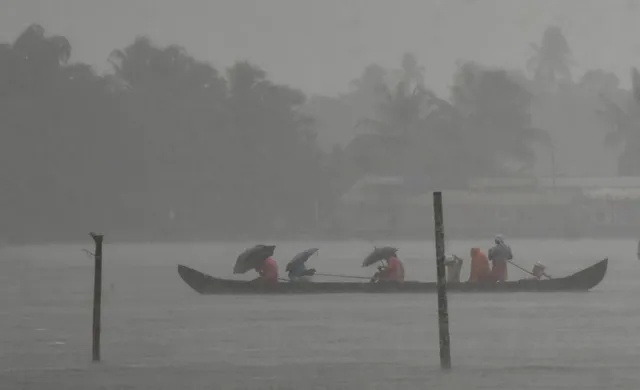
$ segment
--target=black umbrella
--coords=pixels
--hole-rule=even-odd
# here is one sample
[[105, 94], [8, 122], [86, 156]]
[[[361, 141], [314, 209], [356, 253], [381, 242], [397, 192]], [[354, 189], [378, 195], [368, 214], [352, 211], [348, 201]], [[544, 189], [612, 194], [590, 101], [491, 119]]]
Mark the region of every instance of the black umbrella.
[[264, 245], [260, 244], [253, 247], [249, 248], [240, 254], [237, 259], [233, 272], [235, 274], [243, 274], [250, 270], [254, 268], [262, 262], [269, 257], [273, 255], [275, 249], [275, 245]]
[[398, 248], [391, 247], [387, 247], [375, 248], [364, 260], [362, 264], [363, 268], [369, 266], [377, 262], [382, 260], [386, 260], [391, 257], [396, 255]]
[[318, 251], [318, 248], [311, 248], [299, 253], [287, 264], [286, 268], [286, 272], [288, 272], [293, 269], [294, 269], [298, 266], [305, 263], [310, 257]]

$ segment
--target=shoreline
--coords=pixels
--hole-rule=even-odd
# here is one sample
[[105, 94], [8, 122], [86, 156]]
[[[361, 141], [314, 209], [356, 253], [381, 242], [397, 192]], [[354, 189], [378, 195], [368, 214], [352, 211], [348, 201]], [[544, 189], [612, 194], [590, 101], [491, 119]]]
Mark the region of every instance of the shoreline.
[[[391, 234], [371, 234], [366, 236], [357, 234], [340, 236], [332, 235], [272, 235], [232, 237], [225, 237], [217, 235], [189, 235], [170, 237], [148, 237], [137, 235], [126, 236], [122, 235], [111, 235], [106, 231], [104, 245], [123, 244], [199, 244], [263, 242], [334, 242], [338, 243], [355, 242], [368, 242], [373, 244], [394, 241], [419, 241], [434, 242], [434, 232], [397, 235]], [[507, 230], [502, 232], [511, 240], [577, 241], [592, 240], [597, 241], [620, 240], [624, 241], [629, 240], [637, 241], [640, 237], [629, 232], [612, 232], [608, 234], [586, 235], [578, 235], [530, 234], [531, 235], [516, 234]], [[87, 233], [86, 239], [78, 237], [66, 239], [19, 240], [15, 241], [6, 240], [1, 242], [0, 247], [46, 246], [53, 245], [78, 245], [89, 246], [93, 243]], [[491, 239], [497, 232], [487, 232], [487, 234], [447, 234], [445, 229], [445, 238], [447, 242], [454, 241], [470, 241]]]

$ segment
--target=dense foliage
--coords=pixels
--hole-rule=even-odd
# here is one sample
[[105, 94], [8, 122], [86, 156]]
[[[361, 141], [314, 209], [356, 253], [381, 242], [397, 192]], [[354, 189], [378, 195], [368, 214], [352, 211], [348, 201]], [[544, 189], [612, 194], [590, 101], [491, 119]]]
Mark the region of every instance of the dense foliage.
[[313, 220], [316, 200], [322, 199], [322, 184], [325, 180], [325, 157], [316, 145], [312, 119], [299, 113], [306, 96], [300, 91], [269, 81], [264, 71], [246, 62], [237, 63], [222, 74], [210, 65], [194, 59], [178, 46], [156, 47], [147, 38], [138, 38], [129, 47], [112, 52], [113, 75], [99, 77], [85, 64], [67, 64], [71, 51], [70, 43], [64, 37], [48, 37], [40, 26], [30, 26], [13, 44], [1, 46], [0, 116], [2, 123], [2, 229], [9, 239], [64, 238], [78, 237], [90, 228], [112, 232], [111, 236], [162, 237], [166, 235], [198, 236], [254, 234], [284, 226], [292, 230]]
[[[0, 173], [3, 184], [0, 225], [5, 239], [16, 241], [79, 239], [89, 229], [105, 231], [114, 239], [222, 238], [299, 233], [312, 229], [329, 219], [340, 196], [363, 174], [422, 176], [441, 186], [464, 186], [469, 177], [483, 175], [528, 175], [536, 160], [533, 145], [553, 142], [549, 132], [533, 128], [530, 110], [535, 93], [546, 93], [559, 83], [570, 83], [569, 47], [558, 28], [549, 28], [528, 65], [533, 75], [531, 80], [469, 62], [460, 64], [452, 82], [450, 99], [435, 96], [424, 79], [425, 69], [411, 53], [405, 54], [397, 71], [371, 64], [351, 86], [351, 92], [338, 97], [313, 97], [309, 102], [302, 91], [272, 82], [260, 67], [242, 61], [223, 71], [192, 57], [180, 46], [158, 47], [142, 36], [125, 48], [111, 52], [112, 73], [98, 76], [88, 64], [68, 63], [73, 48], [65, 37], [47, 35], [41, 26], [31, 25], [12, 43], [0, 44]], [[607, 91], [617, 91], [617, 82], [608, 74], [594, 71], [583, 78], [580, 85], [591, 85], [607, 104], [602, 111], [628, 145], [621, 154], [621, 169], [631, 175], [639, 169], [631, 147], [639, 142], [633, 114], [620, 109]], [[319, 142], [319, 136], [338, 129], [337, 143], [328, 147]]]

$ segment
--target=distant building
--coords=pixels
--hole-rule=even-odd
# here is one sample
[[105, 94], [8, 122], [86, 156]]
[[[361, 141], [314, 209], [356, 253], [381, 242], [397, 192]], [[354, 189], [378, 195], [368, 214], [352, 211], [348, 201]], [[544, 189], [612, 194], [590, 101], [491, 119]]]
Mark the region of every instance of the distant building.
[[450, 235], [471, 236], [479, 235], [488, 236], [499, 231], [508, 232], [512, 235], [532, 236], [541, 235], [568, 236], [595, 235], [618, 232], [630, 234], [640, 229], [640, 177], [569, 178], [477, 178], [469, 181], [467, 189], [437, 189], [429, 180], [421, 178], [365, 176], [359, 180], [343, 195], [341, 212], [342, 225], [347, 231], [402, 235], [425, 234], [433, 228], [432, 203], [432, 190], [442, 190], [445, 210], [445, 226]]

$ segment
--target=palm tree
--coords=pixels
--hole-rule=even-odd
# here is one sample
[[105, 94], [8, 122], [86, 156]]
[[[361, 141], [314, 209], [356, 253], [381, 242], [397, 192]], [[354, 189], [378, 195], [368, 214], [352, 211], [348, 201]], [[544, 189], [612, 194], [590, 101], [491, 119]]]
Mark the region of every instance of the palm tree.
[[3, 57], [9, 57], [7, 65], [13, 79], [14, 86], [18, 91], [27, 89], [31, 91], [51, 85], [58, 70], [67, 63], [71, 55], [71, 46], [68, 40], [62, 36], [45, 36], [45, 31], [43, 27], [37, 24], [31, 24], [11, 45], [9, 53], [5, 45]]
[[416, 56], [412, 53], [405, 53], [403, 56], [401, 66], [403, 75], [402, 80], [406, 88], [409, 88], [417, 86], [418, 87], [424, 88], [424, 74], [425, 68], [418, 63]]
[[366, 68], [359, 86], [362, 87], [365, 80], [367, 85], [374, 86], [374, 93], [381, 98], [375, 108], [377, 120], [365, 119], [358, 122], [357, 126], [365, 125], [379, 134], [394, 135], [407, 138], [410, 132], [415, 130], [421, 119], [421, 115], [436, 95], [424, 87], [424, 67], [420, 65], [415, 55], [411, 53], [406, 53], [402, 56], [400, 81], [395, 85], [395, 89], [391, 90], [385, 80], [386, 71], [377, 65], [370, 66]]
[[599, 97], [605, 108], [604, 110], [597, 110], [598, 114], [612, 124], [613, 128], [605, 137], [604, 142], [607, 147], [617, 150], [619, 154], [618, 163], [618, 175], [637, 175], [640, 171], [637, 162], [636, 152], [640, 143], [640, 122], [635, 111], [630, 113], [626, 111], [604, 94], [600, 92]]
[[357, 79], [351, 81], [350, 86], [356, 90], [363, 90], [368, 92], [372, 91], [380, 85], [384, 84], [386, 74], [386, 70], [380, 66], [376, 64], [369, 64], [364, 70], [361, 76]]
[[403, 137], [407, 137], [411, 131], [415, 129], [415, 125], [420, 121], [420, 117], [422, 106], [429, 94], [423, 87], [416, 86], [410, 93], [404, 82], [399, 82], [393, 91], [385, 85], [380, 85], [377, 92], [384, 98], [377, 108], [377, 113], [378, 119], [373, 120], [369, 119], [362, 119], [358, 125], [365, 124], [376, 132], [381, 134], [392, 135]]
[[12, 49], [24, 55], [24, 59], [28, 61], [36, 61], [40, 60], [55, 67], [58, 67], [68, 62], [71, 55], [71, 46], [69, 42], [65, 37], [56, 35], [50, 37], [46, 37], [44, 28], [37, 24], [32, 24], [20, 35], [12, 45]]
[[[521, 85], [511, 79], [505, 70], [487, 70], [475, 63], [465, 63], [460, 66], [455, 76], [452, 92], [452, 100], [458, 119], [461, 137], [459, 142], [466, 146], [467, 155], [476, 161], [469, 167], [478, 170], [478, 174], [494, 173], [508, 171], [520, 171], [531, 167], [535, 161], [535, 154], [531, 144], [540, 142], [546, 145], [550, 143], [550, 136], [546, 131], [532, 128], [529, 107], [533, 95]], [[509, 168], [508, 165], [514, 165], [518, 168]]]
[[422, 120], [422, 107], [428, 95], [427, 90], [417, 86], [412, 92], [408, 93], [404, 83], [400, 81], [393, 90], [383, 84], [378, 86], [377, 91], [380, 101], [374, 109], [375, 118], [361, 118], [354, 127], [367, 129], [367, 133], [359, 135], [351, 142], [353, 146], [348, 149], [356, 152], [359, 168], [365, 173], [386, 174], [400, 174], [402, 170], [402, 162], [400, 157], [405, 155], [415, 134], [419, 130]]
[[571, 80], [571, 76], [570, 67], [572, 63], [571, 58], [571, 50], [560, 28], [556, 26], [549, 26], [544, 32], [540, 46], [534, 42], [530, 44], [534, 51], [534, 55], [527, 61], [527, 69], [534, 74], [534, 80], [548, 86], [554, 84], [558, 79]]
[[133, 43], [124, 49], [118, 49], [113, 51], [110, 55], [108, 60], [112, 66], [116, 75], [120, 79], [126, 82], [133, 88], [146, 83], [146, 79], [151, 75], [151, 71], [152, 61], [158, 50], [147, 37], [137, 37]]
[[[212, 94], [221, 99], [226, 94], [226, 86], [224, 80], [215, 68], [209, 64], [195, 59], [187, 53], [185, 49], [177, 45], [172, 45], [161, 47], [154, 45], [148, 37], [137, 37], [133, 43], [122, 49], [112, 51], [108, 59], [113, 69], [113, 74], [107, 77], [112, 90], [122, 91], [130, 89], [144, 91], [169, 99], [176, 96], [196, 98], [208, 94]], [[185, 100], [183, 104], [189, 104]]]

